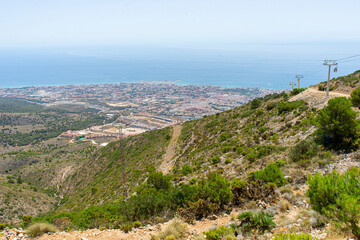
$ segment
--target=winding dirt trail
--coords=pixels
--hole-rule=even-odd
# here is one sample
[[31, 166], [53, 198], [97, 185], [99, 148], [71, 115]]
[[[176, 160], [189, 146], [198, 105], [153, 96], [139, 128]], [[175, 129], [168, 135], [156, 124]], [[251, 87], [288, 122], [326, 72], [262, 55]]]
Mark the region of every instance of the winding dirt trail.
[[[350, 94], [342, 93], [337, 92], [329, 91], [329, 95], [331, 96], [338, 97], [350, 97]], [[307, 90], [310, 92], [312, 92], [324, 95], [325, 97], [326, 95], [326, 91], [318, 91], [317, 89], [313, 88], [308, 88]]]
[[159, 170], [163, 172], [165, 174], [169, 173], [172, 169], [174, 162], [175, 161], [172, 161], [175, 155], [175, 152], [178, 140], [181, 133], [182, 127], [182, 125], [176, 125], [174, 126], [173, 127], [173, 132], [172, 137], [166, 150], [166, 152], [163, 156], [162, 162], [159, 168]]
[[303, 100], [307, 102], [311, 106], [320, 109], [322, 108], [327, 104], [328, 100], [337, 97], [350, 97], [350, 94], [330, 91], [329, 94], [329, 98], [326, 97], [326, 91], [319, 91], [316, 89], [312, 87], [311, 87], [306, 90], [294, 96], [289, 99], [291, 101]]

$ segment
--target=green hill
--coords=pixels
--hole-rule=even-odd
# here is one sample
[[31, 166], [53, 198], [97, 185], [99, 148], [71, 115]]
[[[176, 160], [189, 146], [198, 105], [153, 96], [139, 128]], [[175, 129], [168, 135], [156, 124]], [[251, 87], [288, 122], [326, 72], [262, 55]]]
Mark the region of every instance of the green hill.
[[3, 113], [26, 113], [39, 112], [42, 108], [39, 104], [31, 103], [27, 101], [20, 99], [14, 98], [0, 97], [0, 112]]

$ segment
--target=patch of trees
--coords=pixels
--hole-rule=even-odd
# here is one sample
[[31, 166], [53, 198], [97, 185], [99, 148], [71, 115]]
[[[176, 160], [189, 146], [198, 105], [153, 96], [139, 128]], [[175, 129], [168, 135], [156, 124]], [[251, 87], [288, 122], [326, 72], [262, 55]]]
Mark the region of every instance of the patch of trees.
[[41, 129], [33, 130], [27, 133], [15, 132], [6, 132], [4, 131], [0, 132], [0, 143], [4, 145], [15, 146], [23, 146], [31, 144], [35, 144], [40, 142], [46, 140], [59, 136], [63, 132], [69, 130], [79, 130], [87, 128], [96, 125], [101, 125], [106, 117], [100, 116], [89, 116], [91, 117], [67, 118], [61, 118], [47, 123], [45, 129]]
[[314, 210], [327, 217], [336, 221], [338, 226], [345, 231], [351, 230], [358, 240], [360, 237], [360, 229], [359, 225], [360, 215], [360, 204], [359, 200], [360, 196], [360, 169], [356, 167], [348, 169], [345, 173], [340, 174], [334, 170], [332, 173], [323, 176], [318, 172], [313, 176], [308, 178], [309, 189], [306, 194], [310, 199], [311, 206]]
[[344, 97], [335, 97], [337, 98], [330, 99], [327, 106], [322, 109], [317, 117], [317, 120], [319, 127], [317, 134], [321, 142], [326, 146], [330, 148], [337, 149], [350, 149], [354, 143], [357, 138], [357, 134], [358, 124], [356, 120], [356, 112], [351, 109], [351, 104], [349, 100]]
[[13, 98], [0, 97], [0, 112], [5, 113], [28, 113], [37, 112], [41, 111], [42, 107], [40, 105], [33, 103], [31, 103], [21, 99]]

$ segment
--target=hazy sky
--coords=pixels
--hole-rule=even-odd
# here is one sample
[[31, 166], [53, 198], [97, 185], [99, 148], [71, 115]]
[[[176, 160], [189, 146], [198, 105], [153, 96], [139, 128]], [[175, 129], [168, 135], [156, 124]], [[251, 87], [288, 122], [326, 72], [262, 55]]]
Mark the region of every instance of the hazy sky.
[[262, 42], [317, 42], [360, 41], [360, 0], [221, 0], [0, 0], [0, 48], [39, 46], [100, 45], [133, 45], [196, 46]]

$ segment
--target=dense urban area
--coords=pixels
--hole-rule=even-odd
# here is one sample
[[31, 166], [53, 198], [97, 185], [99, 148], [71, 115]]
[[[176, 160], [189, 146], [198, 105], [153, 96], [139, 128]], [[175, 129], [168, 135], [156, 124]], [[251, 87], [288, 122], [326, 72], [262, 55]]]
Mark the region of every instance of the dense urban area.
[[81, 131], [74, 132], [68, 129], [61, 134], [62, 137], [75, 138], [87, 135], [87, 138], [114, 137], [121, 132], [125, 136], [138, 134], [148, 130], [152, 130], [162, 128], [167, 126], [181, 123], [185, 121], [200, 118], [205, 115], [209, 115], [230, 109], [241, 105], [255, 98], [264, 96], [271, 93], [280, 92], [279, 90], [252, 88], [227, 88], [215, 86], [185, 85], [180, 85], [170, 82], [141, 82], [137, 83], [102, 84], [88, 85], [44, 86], [12, 88], [4, 88], [0, 89], [0, 96], [27, 100], [29, 102], [39, 104], [45, 107], [51, 107], [65, 105], [75, 105], [98, 110], [98, 114], [114, 120], [102, 125], [90, 126], [86, 129], [81, 129]]

